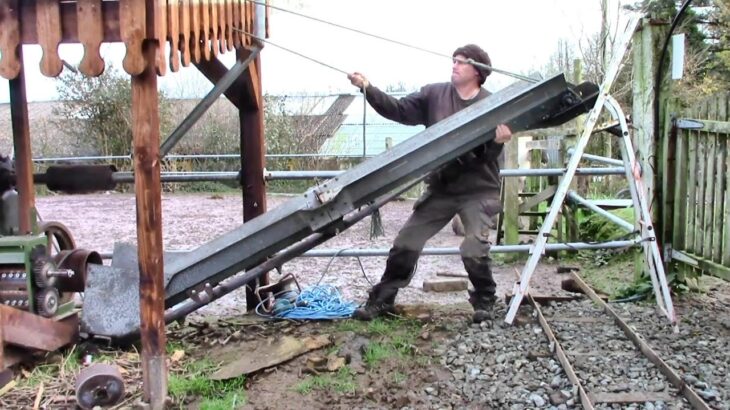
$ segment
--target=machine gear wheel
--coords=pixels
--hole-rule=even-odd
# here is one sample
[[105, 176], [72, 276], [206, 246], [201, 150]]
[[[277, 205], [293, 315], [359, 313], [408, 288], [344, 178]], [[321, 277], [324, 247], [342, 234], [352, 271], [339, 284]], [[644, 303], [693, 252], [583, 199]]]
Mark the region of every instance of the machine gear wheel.
[[60, 296], [58, 290], [52, 287], [48, 287], [37, 292], [36, 297], [36, 310], [39, 315], [46, 317], [52, 317], [58, 311], [60, 300]]

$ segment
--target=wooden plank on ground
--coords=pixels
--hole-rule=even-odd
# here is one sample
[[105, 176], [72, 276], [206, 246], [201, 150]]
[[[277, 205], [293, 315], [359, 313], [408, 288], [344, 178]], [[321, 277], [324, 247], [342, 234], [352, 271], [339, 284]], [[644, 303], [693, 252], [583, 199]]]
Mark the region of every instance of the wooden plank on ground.
[[589, 396], [594, 404], [603, 403], [624, 404], [635, 403], [654, 402], [658, 401], [669, 402], [673, 400], [672, 396], [666, 392], [634, 392], [618, 393], [600, 392], [598, 393], [589, 393]]

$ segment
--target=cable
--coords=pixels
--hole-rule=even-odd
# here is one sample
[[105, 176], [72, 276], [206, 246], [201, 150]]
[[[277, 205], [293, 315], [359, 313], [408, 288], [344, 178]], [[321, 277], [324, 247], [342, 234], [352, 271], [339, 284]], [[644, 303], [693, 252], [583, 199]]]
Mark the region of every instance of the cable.
[[344, 300], [342, 296], [335, 286], [327, 285], [316, 285], [303, 291], [295, 297], [296, 293], [290, 290], [279, 292], [276, 296], [283, 296], [276, 299], [271, 314], [264, 314], [260, 312], [260, 308], [264, 302], [264, 300], [257, 305], [255, 310], [258, 315], [264, 317], [295, 320], [321, 320], [350, 318], [357, 306], [355, 303]]
[[253, 34], [241, 29], [234, 27], [232, 27], [233, 30], [239, 32], [259, 41], [271, 45], [298, 56], [326, 67], [349, 76], [350, 73], [346, 71], [303, 54], [288, 48], [281, 46], [270, 41], [266, 39], [261, 38]]
[[[272, 5], [255, 0], [245, 0], [248, 2], [259, 5], [263, 5], [270, 8], [325, 24], [342, 29], [354, 32], [359, 34], [395, 44], [437, 56], [452, 59], [452, 56], [430, 50], [417, 46], [388, 38], [325, 20], [280, 7]], [[539, 80], [504, 70], [498, 69], [491, 66], [468, 59], [467, 63], [498, 73], [516, 78], [526, 82], [537, 83]]]

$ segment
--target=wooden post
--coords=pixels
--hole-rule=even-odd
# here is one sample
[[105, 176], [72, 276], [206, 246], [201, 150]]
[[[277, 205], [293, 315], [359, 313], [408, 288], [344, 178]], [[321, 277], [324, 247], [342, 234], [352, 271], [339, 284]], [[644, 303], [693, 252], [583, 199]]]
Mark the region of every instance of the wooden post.
[[[252, 83], [252, 95], [245, 96], [247, 100], [254, 99], [254, 104], [248, 104], [247, 108], [239, 110], [240, 124], [240, 134], [243, 210], [243, 217], [244, 223], [266, 212], [267, 208], [265, 183], [263, 173], [265, 162], [264, 117], [264, 111], [263, 98], [261, 90], [260, 64], [260, 57], [257, 57], [246, 72]], [[247, 310], [254, 310], [257, 303], [255, 295], [250, 288], [255, 287], [256, 283], [251, 283], [247, 289]], [[268, 284], [268, 273], [258, 279], [258, 284], [262, 286]]]
[[[504, 233], [504, 243], [508, 245], [519, 244], [519, 178], [504, 178], [504, 221], [503, 225]], [[519, 148], [518, 137], [513, 137], [505, 146], [505, 169], [515, 169], [519, 168]], [[506, 260], [516, 260], [514, 254], [510, 257], [508, 253]]]
[[166, 337], [165, 333], [164, 310], [165, 293], [163, 271], [163, 253], [161, 207], [161, 190], [159, 154], [160, 140], [157, 78], [155, 65], [158, 43], [153, 40], [145, 40], [142, 47], [145, 60], [145, 70], [140, 74], [132, 77], [132, 119], [138, 250], [140, 281], [140, 310], [144, 399], [152, 409], [164, 409], [167, 393], [167, 375], [165, 357]]
[[[634, 36], [633, 69], [633, 98], [632, 117], [635, 128], [633, 135], [634, 148], [638, 150], [637, 159], [641, 168], [644, 191], [658, 235], [663, 232], [660, 213], [661, 203], [658, 199], [657, 171], [657, 161], [659, 136], [655, 134], [656, 125], [654, 117], [655, 97], [655, 76], [657, 71], [659, 54], [662, 42], [665, 36], [665, 30], [663, 26], [652, 24], [651, 19], [644, 19], [640, 28]], [[642, 255], [642, 264], [637, 263], [637, 268], [646, 271], [650, 268]], [[662, 238], [660, 237], [660, 249], [662, 249]]]
[[27, 101], [22, 45], [18, 45], [17, 54], [20, 64], [20, 69], [17, 77], [9, 81], [9, 86], [11, 117], [15, 158], [16, 186], [19, 196], [19, 207], [18, 211], [19, 223], [19, 235], [32, 233], [35, 225], [35, 194], [33, 180], [33, 169]]
[[[563, 217], [565, 236], [560, 239], [569, 242], [577, 242], [580, 235], [576, 216], [578, 207], [566, 201], [563, 205]], [[578, 136], [582, 134], [585, 120], [585, 114], [577, 117], [572, 121], [574, 125], [575, 131], [573, 135], [569, 135], [563, 138], [563, 160], [567, 163], [569, 157], [567, 152], [576, 145]], [[570, 189], [575, 190], [585, 197], [587, 196], [587, 177], [581, 176], [575, 176], [571, 182]], [[576, 58], [573, 62], [572, 82], [577, 85], [583, 81], [582, 60]], [[576, 253], [573, 251], [566, 251], [566, 253]]]

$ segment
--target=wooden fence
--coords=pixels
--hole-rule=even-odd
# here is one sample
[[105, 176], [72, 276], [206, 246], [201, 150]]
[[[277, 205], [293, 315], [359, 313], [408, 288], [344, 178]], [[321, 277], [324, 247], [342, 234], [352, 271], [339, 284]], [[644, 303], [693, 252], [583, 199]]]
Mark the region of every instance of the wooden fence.
[[730, 133], [730, 94], [724, 93], [709, 98], [679, 113], [672, 121], [671, 132], [663, 137], [671, 139], [670, 149], [674, 156], [674, 170], [673, 181], [666, 185], [671, 191], [664, 194], [674, 198], [669, 207], [671, 215], [671, 238], [664, 239], [671, 244], [672, 261], [677, 262], [680, 273], [695, 269], [730, 280], [730, 202], [730, 157], [729, 153]]

